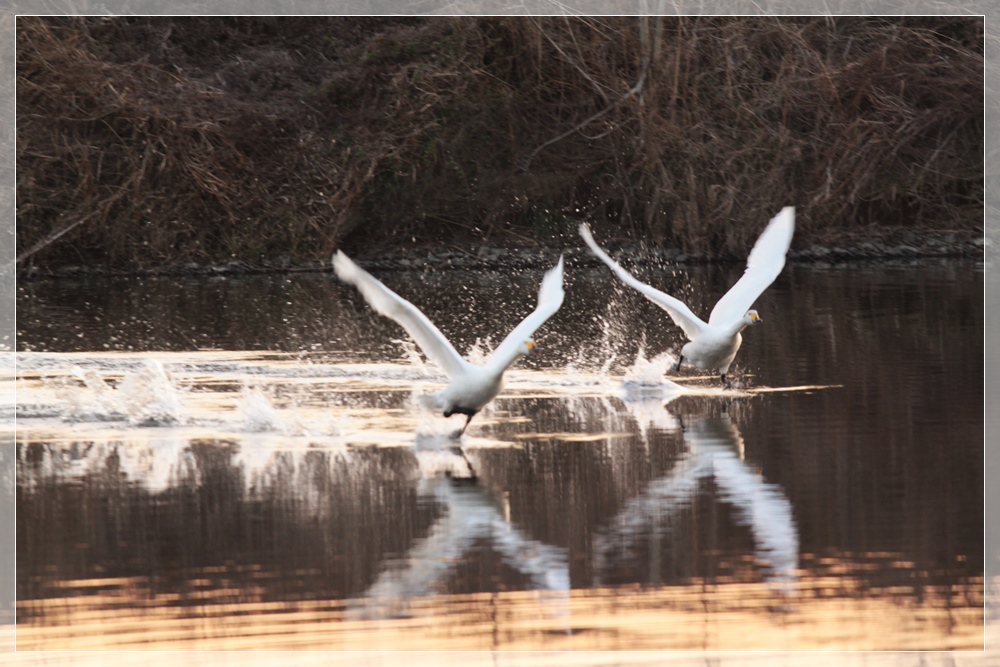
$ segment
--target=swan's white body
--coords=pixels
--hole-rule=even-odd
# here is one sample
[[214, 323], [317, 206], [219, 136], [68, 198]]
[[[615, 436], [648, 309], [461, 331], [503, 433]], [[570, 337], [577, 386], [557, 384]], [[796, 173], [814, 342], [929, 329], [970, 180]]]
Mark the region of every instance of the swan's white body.
[[500, 392], [504, 371], [520, 357], [529, 354], [534, 345], [531, 335], [558, 310], [564, 298], [563, 283], [563, 258], [545, 274], [539, 292], [538, 304], [535, 310], [516, 327], [493, 352], [484, 365], [475, 365], [462, 358], [451, 344], [426, 316], [412, 304], [395, 293], [357, 265], [338, 250], [332, 261], [336, 273], [340, 279], [355, 286], [374, 310], [394, 320], [406, 330], [425, 354], [442, 368], [449, 377], [449, 384], [442, 390], [422, 397], [421, 403], [426, 407], [441, 410], [446, 418], [457, 413], [467, 415], [466, 426], [474, 415]]
[[690, 342], [684, 345], [675, 370], [685, 361], [704, 370], [718, 370], [724, 383], [726, 374], [742, 342], [741, 331], [748, 326], [762, 321], [755, 310], [749, 310], [753, 303], [781, 272], [794, 231], [794, 207], [784, 207], [769, 223], [758, 239], [747, 260], [747, 267], [742, 277], [718, 302], [712, 311], [707, 323], [696, 316], [687, 305], [675, 298], [637, 280], [614, 261], [595, 242], [586, 224], [581, 224], [579, 232], [593, 252], [625, 283], [638, 291], [667, 312], [675, 323], [684, 331]]

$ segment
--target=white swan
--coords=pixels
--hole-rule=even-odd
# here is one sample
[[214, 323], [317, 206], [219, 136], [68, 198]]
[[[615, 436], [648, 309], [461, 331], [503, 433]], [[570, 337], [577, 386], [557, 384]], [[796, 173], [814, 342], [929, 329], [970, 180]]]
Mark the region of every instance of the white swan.
[[500, 392], [503, 372], [519, 358], [530, 353], [534, 346], [531, 335], [558, 310], [564, 298], [563, 283], [563, 257], [543, 277], [536, 309], [515, 328], [494, 351], [483, 366], [474, 365], [462, 358], [451, 344], [426, 316], [412, 304], [390, 290], [378, 280], [359, 267], [342, 252], [337, 250], [332, 260], [336, 274], [342, 280], [355, 286], [374, 310], [394, 320], [406, 330], [426, 355], [443, 369], [450, 379], [447, 388], [421, 398], [424, 406], [441, 410], [446, 418], [458, 413], [467, 416], [465, 424], [456, 436], [462, 434], [474, 415]]
[[784, 207], [769, 223], [758, 239], [747, 260], [747, 267], [742, 277], [718, 302], [712, 311], [707, 323], [701, 320], [681, 301], [637, 280], [614, 261], [596, 244], [586, 223], [580, 225], [579, 232], [594, 253], [615, 272], [620, 279], [666, 311], [677, 325], [682, 329], [690, 341], [684, 345], [674, 369], [679, 370], [683, 361], [706, 370], [717, 369], [723, 382], [728, 385], [726, 374], [742, 342], [741, 331], [749, 325], [760, 323], [762, 319], [755, 310], [749, 310], [757, 298], [774, 280], [782, 270], [794, 230], [794, 207]]

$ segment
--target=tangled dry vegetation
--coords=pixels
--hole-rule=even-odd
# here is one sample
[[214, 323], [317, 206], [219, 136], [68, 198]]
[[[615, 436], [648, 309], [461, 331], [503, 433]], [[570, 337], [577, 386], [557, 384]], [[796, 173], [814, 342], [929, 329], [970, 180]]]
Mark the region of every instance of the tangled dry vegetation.
[[257, 266], [325, 259], [337, 246], [361, 253], [420, 243], [475, 248], [489, 244], [574, 243], [576, 221], [587, 217], [607, 237], [741, 256], [771, 214], [787, 203], [799, 207], [797, 242], [825, 240], [878, 228], [973, 229], [981, 227], [983, 207], [983, 23], [977, 18], [558, 18], [19, 18], [17, 25], [17, 237], [22, 266], [84, 262], [122, 268], [146, 268], [237, 259]]

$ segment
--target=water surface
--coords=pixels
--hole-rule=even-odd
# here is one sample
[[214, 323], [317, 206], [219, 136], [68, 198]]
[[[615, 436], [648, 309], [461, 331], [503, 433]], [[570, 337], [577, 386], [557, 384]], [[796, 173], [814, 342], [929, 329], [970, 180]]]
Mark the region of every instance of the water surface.
[[[536, 335], [540, 352], [509, 371], [505, 390], [472, 424], [459, 444], [449, 436], [464, 420], [423, 413], [414, 398], [441, 386], [444, 375], [422, 359], [395, 324], [371, 312], [358, 295], [326, 274], [185, 280], [165, 278], [30, 282], [19, 286], [17, 370], [6, 370], [5, 388], [16, 387], [18, 649], [298, 649], [981, 649], [983, 642], [983, 272], [975, 262], [926, 262], [903, 266], [789, 267], [756, 304], [765, 323], [746, 332], [729, 391], [694, 370], [663, 376], [683, 340], [661, 310], [616, 283], [606, 270], [568, 267], [565, 306]], [[541, 271], [495, 272], [384, 272], [378, 276], [424, 310], [460, 350], [481, 359], [533, 306]], [[644, 267], [636, 273], [705, 314], [742, 269], [735, 266], [675, 270]]]

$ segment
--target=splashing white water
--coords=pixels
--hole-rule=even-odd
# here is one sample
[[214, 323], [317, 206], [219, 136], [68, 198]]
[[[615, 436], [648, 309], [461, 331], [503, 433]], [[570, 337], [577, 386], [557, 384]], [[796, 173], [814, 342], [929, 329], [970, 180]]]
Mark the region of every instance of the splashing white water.
[[634, 337], [634, 332], [627, 327], [630, 319], [627, 313], [619, 312], [618, 307], [613, 304], [615, 312], [611, 312], [606, 316], [594, 315], [594, 321], [600, 324], [601, 334], [599, 338], [592, 339], [579, 347], [575, 357], [566, 364], [566, 369], [577, 370], [589, 374], [594, 373], [605, 378], [615, 371], [620, 371], [624, 363], [623, 354], [623, 344]]
[[475, 365], [484, 365], [491, 354], [492, 354], [494, 347], [491, 336], [488, 336], [484, 339], [477, 338], [466, 354], [466, 359], [471, 363]]
[[71, 375], [83, 383], [84, 389], [73, 386], [65, 386], [62, 390], [57, 392], [58, 397], [70, 404], [71, 408], [67, 416], [72, 420], [86, 419], [107, 420], [118, 420], [126, 418], [121, 409], [118, 393], [115, 389], [108, 385], [97, 371], [74, 366], [71, 370]]
[[401, 358], [412, 366], [420, 371], [422, 375], [429, 375], [431, 372], [428, 366], [420, 352], [415, 342], [409, 339], [393, 339], [392, 342], [400, 346], [403, 354]]
[[270, 432], [282, 430], [284, 423], [271, 401], [259, 388], [245, 387], [237, 402], [237, 410], [242, 417], [244, 430], [251, 432]]
[[172, 376], [159, 360], [147, 359], [143, 367], [136, 371], [126, 374], [117, 390], [130, 422], [139, 425], [153, 426], [162, 425], [172, 425], [180, 423], [183, 406], [180, 396], [180, 392]]
[[69, 375], [83, 383], [83, 387], [67, 383], [57, 390], [57, 398], [69, 404], [70, 409], [62, 414], [66, 421], [94, 420], [99, 421], [127, 421], [134, 425], [143, 426], [174, 425], [182, 421], [183, 404], [180, 397], [183, 391], [160, 361], [151, 358], [138, 368], [128, 371], [116, 386], [110, 383], [95, 369], [73, 366]]
[[655, 386], [663, 383], [664, 375], [669, 368], [676, 364], [676, 358], [669, 352], [664, 352], [648, 360], [645, 356], [644, 346], [640, 345], [636, 359], [632, 366], [626, 370], [623, 380], [624, 384], [629, 384], [647, 386]]
[[341, 423], [348, 413], [347, 409], [331, 419], [305, 421], [293, 410], [280, 410], [275, 407], [273, 400], [261, 387], [245, 385], [236, 403], [237, 411], [241, 418], [243, 431], [253, 433], [274, 433], [290, 436], [338, 436], [341, 431]]

